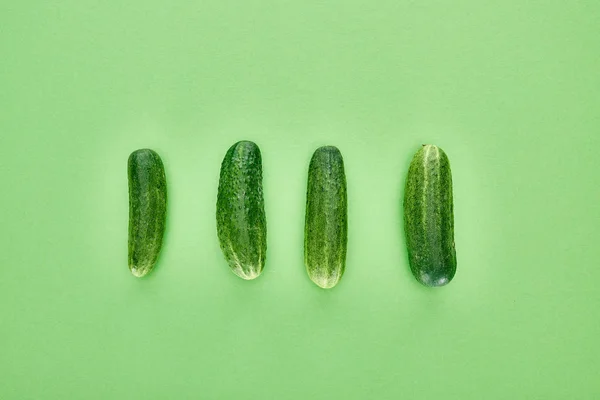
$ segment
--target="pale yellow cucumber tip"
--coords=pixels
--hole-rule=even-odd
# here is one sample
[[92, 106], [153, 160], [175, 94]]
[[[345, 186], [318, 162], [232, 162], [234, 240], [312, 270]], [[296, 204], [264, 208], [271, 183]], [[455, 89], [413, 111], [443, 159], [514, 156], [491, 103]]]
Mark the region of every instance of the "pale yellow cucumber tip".
[[140, 278], [146, 275], [148, 271], [148, 269], [140, 268], [135, 267], [137, 266], [130, 266], [130, 270], [132, 274], [136, 277]]
[[310, 276], [310, 279], [318, 286], [323, 289], [330, 289], [336, 286], [339, 281], [339, 278], [335, 278], [322, 276]]
[[247, 273], [242, 270], [232, 270], [232, 272], [241, 278], [245, 280], [251, 280], [255, 279], [260, 276], [262, 271], [258, 272], [257, 272], [253, 270], [252, 271]]

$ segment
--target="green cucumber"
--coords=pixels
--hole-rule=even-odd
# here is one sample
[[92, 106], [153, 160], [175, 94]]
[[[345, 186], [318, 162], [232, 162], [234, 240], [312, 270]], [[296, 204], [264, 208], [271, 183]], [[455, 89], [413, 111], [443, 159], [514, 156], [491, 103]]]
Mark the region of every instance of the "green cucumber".
[[248, 280], [258, 277], [261, 273], [265, 265], [267, 245], [267, 235], [262, 182], [262, 161], [260, 149], [256, 144], [250, 141], [240, 141], [231, 146], [225, 156], [221, 166], [217, 200], [217, 232], [221, 249], [232, 271], [241, 278]]
[[447, 155], [439, 147], [432, 145], [425, 145], [416, 153], [410, 165], [406, 182], [404, 202], [404, 224], [409, 262], [411, 270], [416, 279], [424, 285], [433, 287], [442, 286], [450, 282], [455, 275], [457, 264], [454, 237], [454, 229], [452, 179], [450, 165]]
[[133, 152], [128, 159], [129, 205], [128, 265], [131, 272], [136, 277], [145, 276], [154, 268], [162, 246], [166, 220], [167, 195], [166, 178], [163, 164], [158, 154], [151, 149], [141, 149]]
[[338, 283], [344, 273], [347, 249], [347, 197], [346, 180], [342, 155], [335, 146], [325, 146], [317, 149], [312, 156], [309, 167], [307, 192], [304, 245], [304, 256], [305, 266], [309, 277], [317, 285], [322, 288], [332, 288]]

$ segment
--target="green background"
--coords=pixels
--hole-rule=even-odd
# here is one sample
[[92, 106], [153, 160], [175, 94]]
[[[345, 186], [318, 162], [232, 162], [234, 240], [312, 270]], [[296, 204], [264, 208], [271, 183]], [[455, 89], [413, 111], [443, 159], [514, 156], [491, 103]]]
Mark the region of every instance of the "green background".
[[[600, 3], [596, 1], [357, 1], [70, 1], [3, 1], [0, 10], [0, 398], [5, 399], [433, 399], [595, 399], [599, 397], [600, 319], [599, 261], [600, 183]], [[421, 287], [409, 272], [401, 223], [401, 200], [408, 163], [422, 143], [435, 143], [447, 152], [453, 167], [458, 268], [454, 282], [438, 290]], [[268, 230], [268, 259], [263, 275], [255, 281], [242, 281], [229, 271], [216, 240], [215, 205], [220, 163], [229, 145], [242, 138], [256, 141], [262, 149]], [[325, 292], [310, 282], [303, 267], [303, 225], [308, 162], [316, 146], [336, 144], [345, 157], [349, 196], [349, 245], [346, 273], [337, 288]], [[141, 146], [160, 152], [167, 171], [170, 204], [164, 251], [153, 275], [136, 280], [127, 270], [127, 156]]]

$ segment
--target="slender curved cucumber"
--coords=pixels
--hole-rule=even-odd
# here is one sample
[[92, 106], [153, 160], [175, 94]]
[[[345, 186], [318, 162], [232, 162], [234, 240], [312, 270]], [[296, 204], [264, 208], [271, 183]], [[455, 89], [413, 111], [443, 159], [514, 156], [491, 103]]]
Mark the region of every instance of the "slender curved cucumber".
[[141, 149], [133, 152], [128, 159], [129, 209], [128, 265], [130, 270], [134, 276], [141, 277], [147, 274], [154, 268], [162, 246], [166, 220], [167, 191], [164, 167], [160, 157], [157, 153], [149, 149]]
[[452, 179], [450, 165], [447, 155], [439, 147], [432, 145], [424, 145], [415, 155], [410, 165], [406, 183], [404, 203], [404, 223], [409, 262], [412, 273], [419, 282], [427, 286], [442, 286], [450, 282], [455, 275], [457, 264], [454, 237], [454, 229]]
[[267, 234], [262, 181], [262, 161], [260, 149], [256, 144], [250, 141], [240, 141], [231, 146], [224, 158], [221, 167], [217, 201], [217, 232], [223, 254], [233, 272], [240, 277], [247, 280], [254, 279], [260, 275], [265, 265], [267, 245]]
[[309, 166], [306, 207], [304, 250], [305, 267], [311, 280], [321, 288], [332, 288], [338, 283], [344, 273], [345, 267], [347, 247], [347, 197], [346, 180], [342, 155], [336, 147], [332, 146], [319, 147], [314, 153]]

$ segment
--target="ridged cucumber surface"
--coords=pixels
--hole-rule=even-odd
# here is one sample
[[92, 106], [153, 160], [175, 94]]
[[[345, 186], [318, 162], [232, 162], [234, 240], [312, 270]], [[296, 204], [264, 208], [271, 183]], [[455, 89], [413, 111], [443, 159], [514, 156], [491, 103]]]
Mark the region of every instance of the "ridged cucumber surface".
[[232, 271], [241, 278], [248, 280], [258, 277], [263, 270], [266, 261], [267, 239], [267, 232], [263, 193], [262, 176], [262, 161], [260, 149], [256, 144], [250, 141], [240, 141], [231, 146], [224, 158], [221, 167], [217, 201], [217, 233], [222, 251]]
[[145, 276], [154, 268], [162, 246], [166, 220], [167, 194], [166, 180], [164, 167], [161, 159], [155, 151], [148, 149], [141, 149], [133, 152], [128, 159], [129, 207], [128, 265], [132, 274], [137, 277]]
[[304, 250], [305, 265], [309, 278], [321, 288], [332, 288], [340, 281], [345, 269], [347, 246], [347, 190], [343, 159], [339, 150], [333, 146], [319, 147], [314, 153], [309, 166], [306, 207]]
[[452, 178], [449, 160], [443, 150], [434, 145], [424, 145], [415, 155], [410, 165], [406, 182], [404, 204], [404, 223], [409, 262], [411, 270], [416, 279], [424, 285], [433, 287], [442, 286], [450, 282], [455, 275], [457, 264], [454, 237], [454, 228]]

